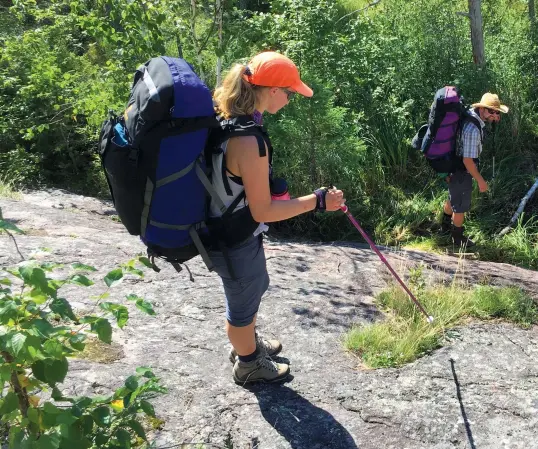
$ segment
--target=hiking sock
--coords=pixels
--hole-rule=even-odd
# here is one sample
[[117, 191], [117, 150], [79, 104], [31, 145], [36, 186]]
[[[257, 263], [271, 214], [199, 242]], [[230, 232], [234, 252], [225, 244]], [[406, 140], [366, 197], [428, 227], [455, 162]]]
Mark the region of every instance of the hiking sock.
[[258, 348], [256, 348], [256, 349], [252, 354], [244, 356], [238, 355], [238, 358], [240, 362], [246, 363], [254, 361], [258, 356], [259, 352]]

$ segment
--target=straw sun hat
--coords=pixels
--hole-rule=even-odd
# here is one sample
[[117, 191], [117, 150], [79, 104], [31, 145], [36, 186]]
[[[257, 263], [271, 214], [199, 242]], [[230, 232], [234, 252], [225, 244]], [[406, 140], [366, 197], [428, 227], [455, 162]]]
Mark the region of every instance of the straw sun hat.
[[474, 108], [480, 107], [494, 110], [499, 111], [503, 113], [507, 113], [510, 109], [505, 105], [501, 104], [498, 95], [494, 94], [488, 92], [483, 95], [479, 103], [475, 103], [471, 106]]

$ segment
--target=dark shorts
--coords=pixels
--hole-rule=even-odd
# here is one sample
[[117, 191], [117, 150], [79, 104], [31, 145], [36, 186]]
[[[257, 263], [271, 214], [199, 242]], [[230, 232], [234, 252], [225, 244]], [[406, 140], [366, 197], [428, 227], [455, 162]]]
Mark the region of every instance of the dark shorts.
[[231, 326], [242, 327], [251, 324], [259, 308], [262, 296], [269, 286], [269, 281], [262, 239], [258, 237], [253, 237], [238, 246], [227, 250], [228, 255], [235, 277], [231, 276], [223, 253], [219, 251], [210, 251], [209, 255], [213, 263], [216, 273], [221, 277], [226, 297], [226, 317]]
[[471, 206], [472, 186], [473, 177], [466, 171], [458, 171], [452, 175], [448, 184], [449, 190], [449, 200], [454, 213], [461, 213], [468, 212]]

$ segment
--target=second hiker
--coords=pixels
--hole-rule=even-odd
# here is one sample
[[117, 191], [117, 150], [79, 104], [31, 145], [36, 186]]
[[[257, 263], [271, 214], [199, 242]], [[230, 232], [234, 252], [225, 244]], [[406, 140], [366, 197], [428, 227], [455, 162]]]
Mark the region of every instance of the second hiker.
[[464, 122], [461, 132], [461, 136], [457, 151], [458, 156], [462, 157], [463, 167], [449, 176], [448, 181], [449, 199], [444, 203], [442, 228], [445, 232], [450, 230], [453, 242], [457, 246], [464, 246], [469, 247], [474, 246], [474, 242], [464, 235], [464, 229], [463, 225], [465, 213], [469, 211], [471, 206], [472, 182], [474, 177], [478, 185], [479, 190], [482, 194], [488, 190], [488, 185], [480, 173], [479, 168], [479, 158], [482, 151], [485, 123], [499, 122], [501, 113], [508, 113], [508, 107], [502, 104], [496, 94], [485, 93], [479, 103], [474, 103], [469, 111], [469, 116]]

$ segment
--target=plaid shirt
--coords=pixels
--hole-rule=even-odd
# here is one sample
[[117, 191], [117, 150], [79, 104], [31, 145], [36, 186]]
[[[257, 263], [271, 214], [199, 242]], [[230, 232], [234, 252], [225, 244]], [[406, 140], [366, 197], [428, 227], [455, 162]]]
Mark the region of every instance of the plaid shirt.
[[482, 150], [482, 137], [485, 125], [479, 116], [474, 110], [469, 110], [470, 115], [477, 119], [480, 124], [481, 129], [479, 130], [474, 123], [470, 121], [466, 121], [463, 126], [458, 152], [460, 156], [469, 158], [478, 159]]

